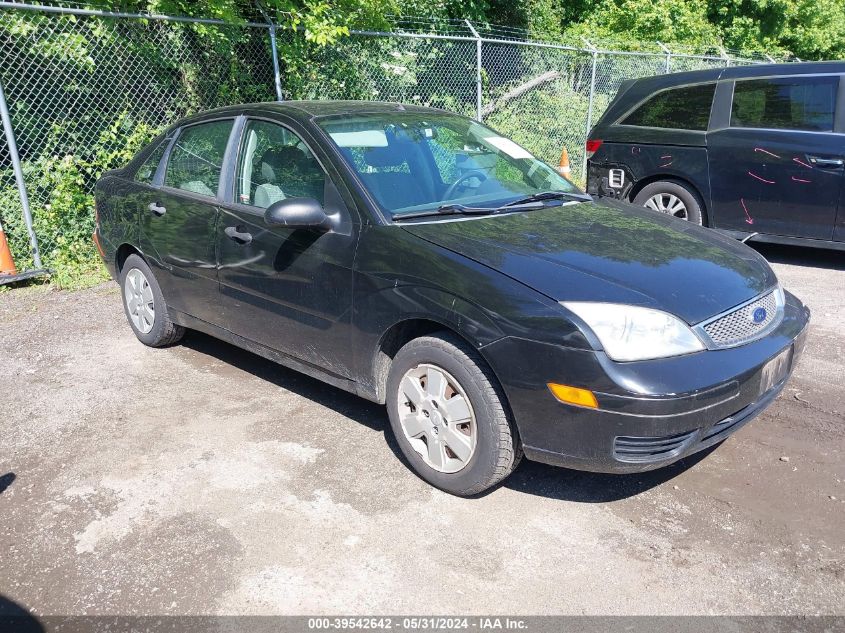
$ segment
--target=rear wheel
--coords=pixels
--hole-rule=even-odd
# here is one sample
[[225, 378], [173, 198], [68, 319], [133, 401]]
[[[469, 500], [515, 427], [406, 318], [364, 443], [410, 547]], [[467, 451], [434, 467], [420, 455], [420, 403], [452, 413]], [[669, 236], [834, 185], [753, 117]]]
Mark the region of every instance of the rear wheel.
[[414, 339], [399, 350], [392, 363], [387, 386], [387, 406], [392, 429], [405, 458], [419, 475], [434, 486], [456, 495], [467, 496], [479, 493], [497, 484], [511, 473], [521, 459], [521, 448], [504, 403], [504, 397], [487, 365], [477, 352], [449, 333]]
[[670, 181], [658, 181], [645, 186], [635, 197], [633, 201], [635, 204], [691, 222], [702, 226], [704, 217], [702, 206], [696, 194], [678, 182]]
[[120, 274], [123, 303], [126, 316], [137, 338], [147, 346], [160, 347], [176, 343], [184, 334], [184, 328], [171, 321], [167, 309], [160, 287], [147, 263], [139, 255], [131, 254], [125, 261]]

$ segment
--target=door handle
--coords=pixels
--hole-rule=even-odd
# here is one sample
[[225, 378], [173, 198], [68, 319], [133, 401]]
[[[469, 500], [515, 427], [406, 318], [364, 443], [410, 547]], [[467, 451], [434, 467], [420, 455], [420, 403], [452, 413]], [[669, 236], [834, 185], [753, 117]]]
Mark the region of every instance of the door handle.
[[163, 216], [166, 212], [166, 208], [157, 202], [153, 202], [148, 205], [148, 210], [155, 215], [159, 217]]
[[242, 232], [238, 230], [240, 227], [229, 226], [224, 229], [224, 233], [228, 237], [234, 241], [239, 244], [247, 244], [251, 242], [253, 238], [249, 232]]
[[845, 166], [845, 159], [841, 158], [829, 158], [811, 155], [807, 155], [808, 162], [814, 166], [823, 169], [838, 169]]

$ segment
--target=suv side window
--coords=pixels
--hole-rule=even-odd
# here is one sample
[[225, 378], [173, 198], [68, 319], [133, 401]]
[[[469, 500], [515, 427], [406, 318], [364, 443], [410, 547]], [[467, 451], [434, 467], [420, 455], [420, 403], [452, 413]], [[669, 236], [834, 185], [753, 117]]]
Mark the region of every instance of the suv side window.
[[216, 196], [221, 175], [224, 154], [233, 123], [232, 119], [193, 125], [182, 130], [170, 154], [165, 177], [164, 185], [211, 197]]
[[152, 184], [154, 178], [159, 165], [164, 154], [171, 139], [169, 138], [161, 141], [148, 157], [137, 170], [135, 174], [135, 181], [146, 184]]
[[236, 182], [236, 202], [264, 209], [282, 199], [297, 197], [313, 197], [323, 204], [326, 174], [306, 143], [296, 134], [284, 126], [266, 121], [252, 120], [246, 125], [237, 165]]
[[707, 130], [715, 88], [715, 82], [669, 89], [655, 94], [619, 123], [625, 125], [701, 131]]
[[833, 131], [835, 103], [839, 77], [790, 77], [736, 81], [734, 88], [730, 127], [766, 128], [819, 131]]

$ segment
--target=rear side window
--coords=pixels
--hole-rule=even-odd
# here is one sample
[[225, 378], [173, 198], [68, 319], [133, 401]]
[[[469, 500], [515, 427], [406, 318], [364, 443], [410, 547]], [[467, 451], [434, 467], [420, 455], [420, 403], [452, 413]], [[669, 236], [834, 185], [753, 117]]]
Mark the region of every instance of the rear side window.
[[738, 81], [735, 83], [731, 116], [731, 127], [767, 128], [818, 131], [832, 131], [833, 127], [836, 95], [839, 77], [787, 77], [767, 79]]
[[159, 165], [169, 142], [169, 139], [162, 140], [139, 168], [135, 175], [135, 180], [141, 183], [152, 184], [154, 178]]
[[203, 195], [212, 197], [216, 195], [220, 179], [224, 155], [232, 125], [232, 120], [226, 120], [194, 125], [183, 130], [171, 151], [165, 178], [165, 185]]
[[715, 83], [709, 83], [666, 90], [655, 94], [620, 122], [625, 125], [703, 131], [707, 130], [711, 107], [715, 90]]

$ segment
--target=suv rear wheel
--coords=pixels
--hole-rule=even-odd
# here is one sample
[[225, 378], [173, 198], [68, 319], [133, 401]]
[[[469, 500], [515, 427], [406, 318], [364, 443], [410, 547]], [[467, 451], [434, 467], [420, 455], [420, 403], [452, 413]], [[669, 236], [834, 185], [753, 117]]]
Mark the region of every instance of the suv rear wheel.
[[695, 224], [702, 225], [704, 216], [701, 204], [696, 194], [680, 183], [673, 181], [659, 181], [646, 185], [634, 198], [633, 203], [657, 211], [671, 215], [677, 218], [689, 221]]
[[499, 483], [513, 471], [521, 457], [521, 446], [504, 404], [504, 397], [496, 380], [480, 355], [452, 334], [445, 332], [413, 340], [400, 349], [393, 360], [388, 378], [386, 402], [392, 429], [403, 454], [414, 470], [427, 482], [447, 492], [461, 496], [477, 494]]

